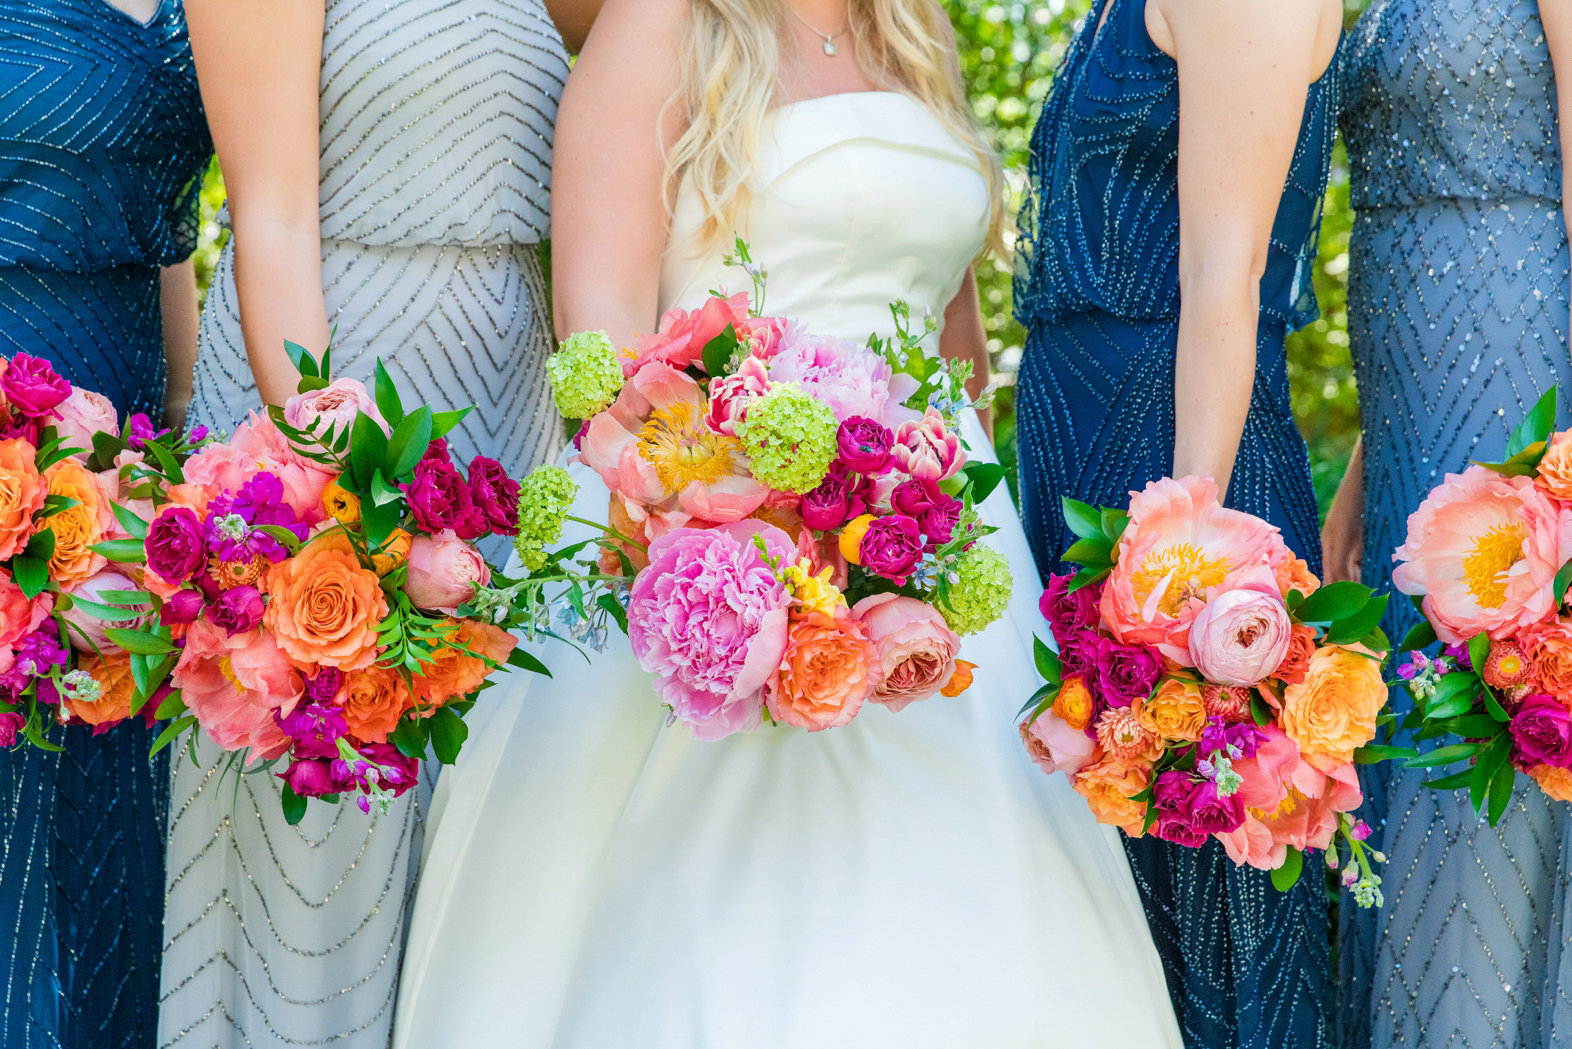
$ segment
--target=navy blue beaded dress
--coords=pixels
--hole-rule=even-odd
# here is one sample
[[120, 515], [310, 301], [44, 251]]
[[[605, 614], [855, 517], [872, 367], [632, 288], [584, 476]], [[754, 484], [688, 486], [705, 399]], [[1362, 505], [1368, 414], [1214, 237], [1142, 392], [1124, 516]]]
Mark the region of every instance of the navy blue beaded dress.
[[[1171, 473], [1175, 423], [1174, 368], [1178, 318], [1178, 76], [1176, 64], [1150, 41], [1141, 0], [1105, 0], [1114, 6], [1099, 34], [1095, 9], [1063, 61], [1033, 137], [1031, 202], [1021, 224], [1025, 237], [1015, 308], [1028, 333], [1017, 388], [1021, 510], [1039, 568], [1046, 577], [1073, 538], [1063, 526], [1059, 500], [1065, 495], [1102, 505], [1125, 505], [1130, 492]], [[1148, 837], [1124, 841], [1187, 1044], [1192, 1049], [1313, 1049], [1327, 1044], [1328, 907], [1314, 870], [1292, 892], [1277, 893], [1265, 872], [1233, 865], [1216, 841], [1197, 851]], [[1269, 263], [1262, 282], [1257, 374], [1228, 504], [1267, 519], [1319, 573], [1318, 517], [1305, 446], [1291, 415], [1285, 366], [1284, 335], [1316, 315], [1309, 278], [1335, 131], [1334, 76], [1328, 73], [1310, 89], [1298, 146], [1272, 234]]]
[[[0, 0], [0, 356], [23, 352], [47, 358], [73, 383], [104, 393], [122, 411], [160, 412], [164, 382], [159, 268], [188, 258], [196, 238], [196, 194], [210, 151], [179, 0], [164, 0], [146, 25], [102, 0]], [[109, 1049], [155, 1045], [162, 934], [164, 833], [168, 793], [167, 760], [149, 762], [150, 733], [129, 723], [100, 738], [77, 726], [54, 733], [63, 755], [25, 748], [0, 753], [0, 1040], [5, 1049]]]

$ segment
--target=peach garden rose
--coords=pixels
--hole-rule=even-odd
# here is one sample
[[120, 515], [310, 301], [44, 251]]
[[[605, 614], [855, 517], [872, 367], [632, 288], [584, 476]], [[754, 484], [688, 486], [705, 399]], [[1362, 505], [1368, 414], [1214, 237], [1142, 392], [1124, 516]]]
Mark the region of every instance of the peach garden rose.
[[777, 721], [817, 731], [847, 724], [858, 712], [877, 684], [874, 668], [881, 666], [877, 652], [862, 623], [850, 618], [835, 619], [816, 612], [793, 618], [789, 625], [787, 647], [777, 671], [772, 676], [764, 694], [770, 715]]
[[52, 465], [43, 474], [49, 493], [75, 500], [77, 504], [50, 517], [47, 522], [55, 537], [55, 549], [49, 565], [51, 578], [65, 586], [81, 583], [104, 568], [108, 561], [90, 547], [108, 537], [115, 520], [101, 478], [90, 471], [77, 459], [66, 458]]
[[1355, 749], [1374, 739], [1377, 716], [1387, 700], [1387, 689], [1382, 676], [1380, 661], [1359, 649], [1330, 645], [1320, 648], [1311, 659], [1303, 682], [1286, 687], [1280, 721], [1285, 734], [1297, 744], [1307, 761], [1328, 775], [1353, 760]]

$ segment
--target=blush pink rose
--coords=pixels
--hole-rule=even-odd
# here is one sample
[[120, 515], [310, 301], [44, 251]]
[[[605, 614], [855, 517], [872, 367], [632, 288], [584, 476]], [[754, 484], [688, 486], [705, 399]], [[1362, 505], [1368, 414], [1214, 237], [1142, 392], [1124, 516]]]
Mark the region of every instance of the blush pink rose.
[[1196, 667], [1210, 683], [1228, 686], [1252, 686], [1271, 675], [1282, 663], [1288, 652], [1292, 635], [1292, 623], [1270, 570], [1263, 566], [1258, 570], [1267, 589], [1253, 588], [1250, 581], [1239, 587], [1214, 594], [1192, 622], [1189, 638], [1189, 647]]
[[411, 544], [407, 559], [408, 575], [404, 590], [416, 607], [456, 615], [458, 607], [473, 598], [477, 587], [490, 584], [490, 570], [476, 549], [460, 539], [449, 529], [430, 537], [418, 536]]
[[93, 434], [100, 432], [119, 434], [118, 416], [111, 401], [101, 394], [74, 386], [71, 393], [56, 409], [59, 418], [54, 424], [59, 436], [67, 439], [67, 445], [82, 449], [83, 458], [93, 450]]
[[955, 672], [955, 659], [961, 641], [933, 606], [913, 598], [885, 593], [864, 598], [852, 610], [852, 616], [862, 622], [876, 650], [880, 665], [876, 676], [878, 681], [871, 698], [897, 712], [912, 702], [931, 697], [946, 685]]
[[[95, 645], [102, 654], [108, 654], [118, 648], [104, 633], [107, 627], [134, 627], [135, 623], [119, 622], [106, 622], [79, 609], [74, 608], [61, 615], [78, 629], [67, 629], [71, 645], [79, 652], [92, 652]], [[104, 591], [133, 591], [141, 589], [127, 577], [113, 568], [106, 568], [69, 589], [70, 596], [114, 606], [114, 601], [103, 596]]]
[[1423, 609], [1442, 641], [1460, 644], [1482, 631], [1501, 639], [1551, 614], [1556, 604], [1552, 583], [1558, 570], [1572, 555], [1572, 510], [1555, 503], [1527, 477], [1506, 478], [1481, 466], [1471, 466], [1461, 474], [1448, 474], [1443, 484], [1430, 493], [1408, 520], [1407, 540], [1393, 555], [1400, 563], [1393, 573], [1394, 586], [1406, 595], [1423, 595]]
[[356, 379], [346, 377], [335, 380], [325, 388], [290, 397], [284, 404], [284, 420], [291, 426], [303, 431], [312, 431], [324, 435], [336, 427], [338, 433], [346, 433], [353, 425], [358, 414], [364, 413], [387, 435], [390, 429], [364, 385]]
[[1029, 723], [1022, 722], [1019, 729], [1024, 744], [1033, 761], [1046, 773], [1062, 772], [1069, 778], [1100, 759], [1101, 751], [1097, 740], [1087, 734], [1085, 730], [1075, 728], [1050, 708]]
[[292, 741], [279, 727], [274, 713], [289, 714], [304, 692], [300, 675], [274, 643], [270, 634], [258, 630], [232, 636], [202, 619], [187, 628], [185, 648], [172, 674], [172, 683], [181, 690], [186, 705], [210, 738], [225, 751], [250, 750], [248, 761], [270, 760], [287, 752]]
[[337, 477], [335, 473], [304, 457], [295, 450], [270, 418], [253, 412], [247, 421], [238, 426], [230, 442], [236, 451], [250, 457], [255, 464], [252, 474], [265, 470], [277, 476], [283, 487], [283, 500], [295, 512], [297, 519], [308, 525], [318, 524], [326, 519], [322, 498], [325, 487]]

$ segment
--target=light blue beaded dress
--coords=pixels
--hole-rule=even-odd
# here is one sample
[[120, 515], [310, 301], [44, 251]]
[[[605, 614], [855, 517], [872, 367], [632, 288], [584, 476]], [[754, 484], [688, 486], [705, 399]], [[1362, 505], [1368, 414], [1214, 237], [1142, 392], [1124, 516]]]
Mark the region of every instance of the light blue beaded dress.
[[[1389, 588], [1393, 551], [1406, 537], [1406, 520], [1428, 491], [1472, 461], [1501, 458], [1510, 428], [1553, 382], [1572, 395], [1567, 333], [1571, 303], [1552, 67], [1535, 0], [1375, 0], [1344, 45], [1341, 124], [1348, 146], [1356, 220], [1350, 248], [1349, 331], [1361, 401], [1365, 471], [1365, 582]], [[1572, 968], [1568, 873], [1569, 807], [1548, 799], [1522, 777], [1512, 807], [1494, 830], [1476, 819], [1464, 792], [1435, 792], [1419, 784], [1426, 773], [1378, 768], [1364, 772], [1374, 841], [1387, 855], [1382, 911], [1357, 913], [1346, 899], [1342, 911], [1340, 1044], [1349, 1047], [1536, 1047], [1572, 1046]], [[1386, 626], [1398, 640], [1416, 617], [1410, 603], [1399, 598]]]

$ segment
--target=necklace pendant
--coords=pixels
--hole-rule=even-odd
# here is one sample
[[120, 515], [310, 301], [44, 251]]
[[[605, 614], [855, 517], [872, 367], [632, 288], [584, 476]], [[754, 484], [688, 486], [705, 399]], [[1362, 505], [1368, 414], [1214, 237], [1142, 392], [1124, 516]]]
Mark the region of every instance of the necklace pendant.
[[823, 46], [823, 51], [826, 56], [833, 57], [837, 55], [837, 49], [832, 40], [826, 40]]

